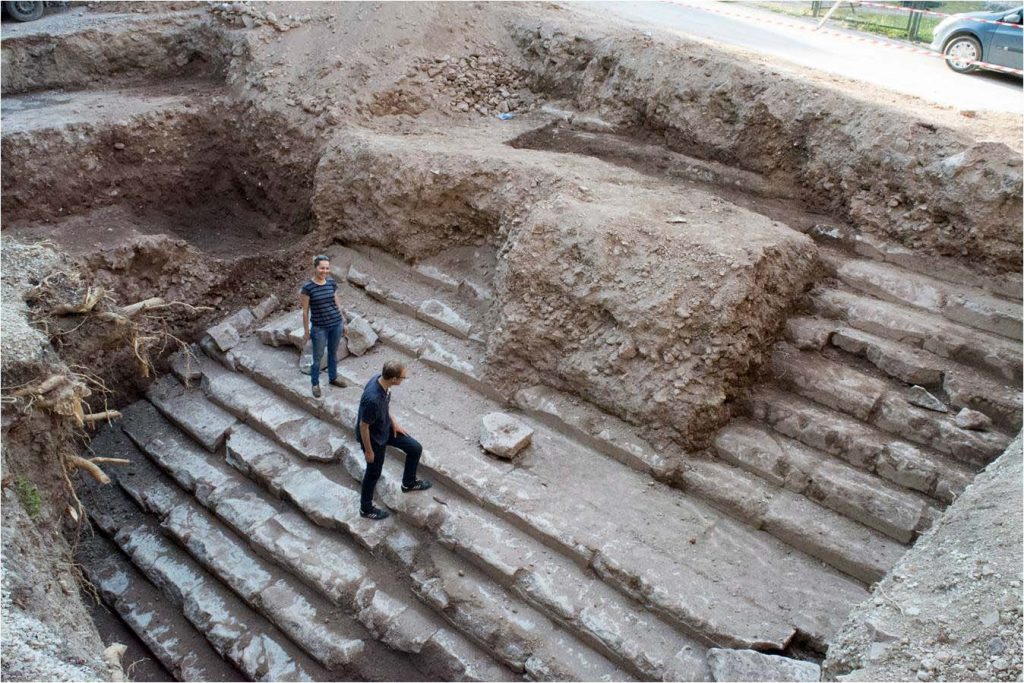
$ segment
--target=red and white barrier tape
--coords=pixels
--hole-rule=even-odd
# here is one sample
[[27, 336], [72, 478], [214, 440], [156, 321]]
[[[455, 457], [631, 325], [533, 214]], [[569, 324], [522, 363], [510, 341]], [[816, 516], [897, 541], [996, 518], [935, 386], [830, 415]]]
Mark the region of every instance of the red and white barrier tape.
[[[848, 40], [876, 45], [939, 59], [948, 59], [945, 55], [930, 50], [893, 42], [881, 40], [864, 36], [825, 29], [817, 29], [813, 26], [809, 26], [767, 17], [757, 17], [756, 21], [762, 23], [770, 23], [790, 28], [843, 38]], [[678, 5], [711, 13], [741, 18], [747, 20], [752, 20], [751, 16], [736, 12], [721, 9], [704, 4], [693, 4], [679, 0], [659, 0], [664, 3]], [[996, 71], [1024, 76], [1024, 70], [1007, 67], [977, 60], [957, 59], [951, 61], [970, 64]]]
[[[914, 7], [902, 6], [897, 6], [863, 0], [857, 0], [857, 4], [875, 7], [904, 11], [917, 12], [930, 15], [946, 17], [955, 16], [948, 14], [926, 9], [919, 9]], [[1009, 26], [1017, 29], [1021, 29], [1023, 25], [1013, 23], [974, 17], [963, 17], [966, 19], [981, 23]]]

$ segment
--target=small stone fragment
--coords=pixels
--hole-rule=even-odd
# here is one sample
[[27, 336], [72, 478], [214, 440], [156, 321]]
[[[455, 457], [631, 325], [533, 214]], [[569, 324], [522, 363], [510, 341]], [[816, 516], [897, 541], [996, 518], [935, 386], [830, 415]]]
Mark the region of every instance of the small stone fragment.
[[991, 419], [986, 415], [980, 412], [965, 407], [956, 415], [955, 422], [958, 427], [967, 430], [986, 431], [991, 427], [992, 423]]
[[364, 354], [378, 342], [378, 336], [368, 322], [363, 318], [359, 316], [353, 316], [347, 325], [348, 337], [348, 351], [357, 356], [360, 356]]
[[505, 459], [512, 459], [530, 444], [534, 430], [515, 418], [504, 413], [494, 412], [483, 417], [480, 441], [481, 446], [488, 452]]
[[914, 385], [908, 392], [907, 401], [912, 404], [930, 410], [943, 413], [949, 412], [945, 404], [929, 392], [924, 388], [918, 385]]
[[252, 311], [252, 313], [256, 320], [262, 320], [265, 318], [277, 308], [279, 304], [278, 298], [272, 294], [261, 301]]
[[347, 280], [356, 286], [363, 288], [367, 286], [371, 279], [369, 275], [360, 271], [352, 264], [349, 268], [347, 275]]

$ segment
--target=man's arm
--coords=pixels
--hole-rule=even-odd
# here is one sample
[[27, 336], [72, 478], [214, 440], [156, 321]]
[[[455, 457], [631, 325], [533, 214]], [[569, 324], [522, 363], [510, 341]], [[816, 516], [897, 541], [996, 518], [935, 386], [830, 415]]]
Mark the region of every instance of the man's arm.
[[399, 424], [393, 414], [390, 418], [391, 420], [392, 426], [394, 430], [397, 435], [404, 435], [407, 433]]
[[360, 421], [359, 430], [362, 445], [363, 443], [364, 455], [367, 463], [373, 463], [374, 457], [370, 436], [370, 425], [364, 421]]

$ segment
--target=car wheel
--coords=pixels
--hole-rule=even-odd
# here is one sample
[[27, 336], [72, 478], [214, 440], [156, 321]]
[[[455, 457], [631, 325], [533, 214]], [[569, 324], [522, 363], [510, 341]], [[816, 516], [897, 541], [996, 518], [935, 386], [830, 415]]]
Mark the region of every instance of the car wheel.
[[964, 35], [955, 37], [946, 44], [944, 51], [947, 67], [958, 73], [968, 73], [977, 69], [976, 63], [982, 59], [981, 45], [974, 37]]
[[37, 20], [43, 15], [44, 9], [44, 2], [14, 1], [5, 1], [3, 4], [4, 9], [12, 19], [21, 22], [25, 22]]

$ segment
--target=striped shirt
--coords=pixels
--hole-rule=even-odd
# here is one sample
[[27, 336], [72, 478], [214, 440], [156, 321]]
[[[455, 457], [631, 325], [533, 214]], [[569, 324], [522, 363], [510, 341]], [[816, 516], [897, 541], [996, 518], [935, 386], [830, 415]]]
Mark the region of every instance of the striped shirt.
[[333, 278], [327, 277], [325, 284], [319, 285], [312, 280], [306, 282], [301, 289], [301, 293], [309, 298], [309, 306], [312, 326], [321, 327], [332, 327], [342, 321], [342, 315], [335, 302], [334, 296], [337, 289], [337, 284]]

